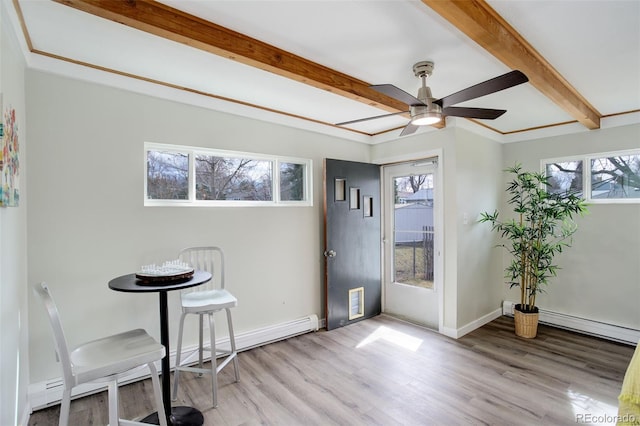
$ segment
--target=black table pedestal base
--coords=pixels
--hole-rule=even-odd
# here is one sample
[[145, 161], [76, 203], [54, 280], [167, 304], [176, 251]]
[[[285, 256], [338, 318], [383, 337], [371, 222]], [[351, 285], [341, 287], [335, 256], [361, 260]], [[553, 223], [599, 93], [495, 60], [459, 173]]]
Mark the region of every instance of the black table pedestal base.
[[[135, 273], [121, 276], [109, 281], [109, 288], [117, 291], [132, 292], [158, 292], [159, 298], [160, 331], [161, 343], [165, 348], [165, 356], [162, 360], [161, 365], [162, 400], [165, 411], [171, 410], [168, 422], [170, 426], [202, 426], [204, 422], [203, 414], [197, 409], [186, 406], [171, 407], [170, 382], [170, 369], [169, 356], [170, 352], [167, 292], [175, 290], [180, 290], [202, 284], [211, 280], [211, 273], [200, 270], [195, 270], [192, 279], [182, 282], [171, 282], [167, 284], [154, 286], [140, 285]], [[157, 412], [144, 418], [142, 422], [159, 425]]]
[[[198, 410], [192, 407], [182, 406], [175, 406], [177, 407], [172, 407], [169, 425], [178, 426], [202, 426], [204, 422], [203, 414]], [[156, 412], [142, 419], [142, 422], [157, 425], [159, 425], [158, 413]]]

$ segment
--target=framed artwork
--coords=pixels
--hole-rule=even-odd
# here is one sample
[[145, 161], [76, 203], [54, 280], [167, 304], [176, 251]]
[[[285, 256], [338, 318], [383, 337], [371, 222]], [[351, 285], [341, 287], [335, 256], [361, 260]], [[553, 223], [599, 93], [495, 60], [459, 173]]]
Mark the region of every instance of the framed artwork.
[[[19, 152], [18, 129], [15, 109], [9, 106], [3, 113], [2, 127], [0, 129], [1, 134], [0, 169], [0, 206], [5, 207], [15, 207], [19, 205]], [[0, 108], [3, 108], [2, 97], [0, 94]]]

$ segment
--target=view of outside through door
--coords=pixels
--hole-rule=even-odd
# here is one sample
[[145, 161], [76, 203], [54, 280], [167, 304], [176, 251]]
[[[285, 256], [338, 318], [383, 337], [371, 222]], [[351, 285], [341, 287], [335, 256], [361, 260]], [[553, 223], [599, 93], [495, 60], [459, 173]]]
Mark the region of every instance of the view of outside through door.
[[394, 254], [394, 282], [432, 289], [434, 278], [434, 189], [433, 174], [423, 174], [397, 177], [394, 178]]

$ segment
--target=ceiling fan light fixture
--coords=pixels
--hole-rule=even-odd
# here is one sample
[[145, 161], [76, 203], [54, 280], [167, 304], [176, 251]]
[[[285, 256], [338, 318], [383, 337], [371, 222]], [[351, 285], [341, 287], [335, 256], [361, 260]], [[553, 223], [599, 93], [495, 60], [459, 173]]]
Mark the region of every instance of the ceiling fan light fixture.
[[419, 126], [430, 125], [437, 123], [442, 119], [440, 112], [426, 112], [417, 115], [412, 118], [411, 124]]
[[428, 105], [415, 105], [411, 106], [411, 124], [417, 126], [432, 125], [441, 121], [442, 117], [442, 110], [438, 105], [433, 103], [428, 99]]

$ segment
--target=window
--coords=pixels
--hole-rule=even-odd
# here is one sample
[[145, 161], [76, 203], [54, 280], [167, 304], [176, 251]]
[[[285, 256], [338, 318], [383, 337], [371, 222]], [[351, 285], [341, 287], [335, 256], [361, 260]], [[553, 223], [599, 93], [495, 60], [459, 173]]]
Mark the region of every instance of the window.
[[583, 197], [590, 203], [640, 203], [640, 150], [599, 154], [579, 157], [550, 160], [543, 160], [543, 168], [549, 179], [550, 191], [556, 193], [573, 192]]
[[311, 160], [290, 158], [180, 146], [145, 143], [145, 205], [152, 206], [183, 205], [233, 206], [258, 205], [312, 205], [311, 189]]
[[195, 154], [195, 161], [196, 176], [195, 180], [196, 190], [196, 200], [226, 200], [273, 201], [272, 188], [273, 183], [272, 174], [272, 162], [265, 160], [256, 160], [245, 158], [235, 158], [209, 155]]
[[175, 200], [188, 200], [188, 177], [189, 167], [187, 154], [165, 150], [166, 151], [147, 151], [147, 198], [152, 199]]
[[609, 199], [636, 199], [636, 202], [640, 202], [640, 152], [635, 154], [604, 156], [590, 159], [590, 197], [592, 200]]
[[549, 179], [550, 186], [548, 189], [549, 192], [556, 194], [571, 192], [581, 197], [583, 196], [583, 161], [580, 160], [576, 161], [564, 161], [548, 163], [545, 168], [545, 174]]
[[435, 234], [434, 221], [434, 173], [429, 173], [415, 175], [403, 175], [393, 177], [393, 195], [395, 203], [393, 217], [394, 250], [393, 255], [393, 282], [430, 289], [434, 289], [434, 238]]
[[298, 163], [280, 162], [280, 186], [280, 199], [283, 201], [303, 201], [305, 198], [304, 188], [305, 174], [305, 165]]

